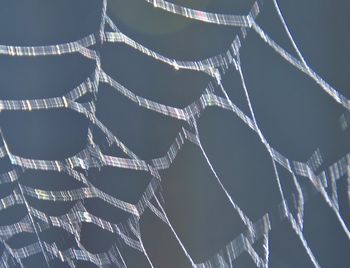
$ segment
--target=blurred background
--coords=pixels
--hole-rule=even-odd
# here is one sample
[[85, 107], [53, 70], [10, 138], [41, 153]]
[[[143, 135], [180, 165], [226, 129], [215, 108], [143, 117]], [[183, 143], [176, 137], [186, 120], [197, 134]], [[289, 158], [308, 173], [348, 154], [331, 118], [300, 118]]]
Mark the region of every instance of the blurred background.
[[[270, 144], [289, 159], [306, 162], [318, 148], [324, 161], [319, 171], [326, 168], [350, 151], [350, 128], [342, 128], [340, 117], [349, 115], [312, 80], [285, 61], [263, 42], [254, 31], [250, 31], [241, 48], [242, 69], [258, 124]], [[195, 262], [205, 261], [246, 229], [224, 195], [198, 147], [187, 142], [169, 169], [162, 172], [162, 192], [165, 202], [164, 209], [183, 243]], [[217, 108], [208, 108], [197, 122], [203, 146], [217, 173], [234, 200], [254, 222], [276, 208], [281, 201], [270, 157], [258, 136], [233, 113]], [[170, 58], [181, 60], [200, 60], [226, 51], [240, 30], [236, 28], [207, 24], [191, 20], [156, 9], [144, 0], [109, 0], [107, 13], [122, 32], [145, 46]], [[349, 52], [350, 39], [347, 33], [350, 22], [348, 1], [316, 0], [280, 0], [280, 7], [293, 36], [306, 60], [319, 75], [350, 99]], [[0, 6], [0, 45], [32, 46], [57, 44], [77, 40], [89, 34], [98, 32], [102, 1], [98, 0], [29, 0], [2, 0]], [[203, 73], [186, 70], [176, 70], [123, 44], [113, 43], [96, 47], [100, 55], [103, 70], [117, 81], [138, 95], [171, 106], [183, 108], [198, 99], [212, 78]], [[27, 112], [0, 112], [0, 123], [11, 152], [24, 157], [38, 159], [63, 159], [80, 151], [86, 144], [88, 122], [84, 117], [70, 110], [58, 109]], [[78, 85], [94, 71], [95, 63], [78, 54], [46, 57], [13, 57], [0, 55], [0, 99], [24, 99], [45, 98], [63, 95]], [[142, 159], [149, 160], [165, 155], [177, 134], [187, 124], [145, 109], [127, 99], [110, 86], [101, 83], [97, 98], [97, 117], [122, 141]], [[305, 236], [321, 267], [350, 267], [349, 254], [350, 244], [335, 216], [320, 195], [311, 196], [305, 208]], [[146, 249], [155, 267], [182, 268], [190, 266], [169, 227], [147, 210], [141, 220], [141, 231]], [[151, 180], [149, 173], [113, 168], [104, 168], [88, 171], [92, 183], [109, 194], [135, 204]], [[275, 225], [270, 235], [270, 267], [313, 267], [300, 241], [288, 222], [284, 221]], [[20, 178], [21, 184], [47, 190], [65, 190], [82, 186], [64, 173], [37, 171], [26, 171]], [[177, 4], [211, 12], [242, 15], [248, 14], [254, 2], [250, 0], [203, 0], [197, 1], [171, 0]], [[265, 0], [256, 23], [293, 56], [297, 56], [283, 29], [271, 0]], [[116, 236], [92, 224], [82, 223], [82, 244], [93, 253], [106, 252], [117, 240]], [[248, 115], [250, 114], [238, 72], [231, 66], [223, 78], [223, 84], [232, 101]], [[127, 219], [128, 215], [98, 199], [86, 199], [84, 204], [90, 213], [116, 223]], [[75, 203], [40, 201], [28, 197], [29, 204], [49, 215], [61, 215], [69, 210]], [[62, 250], [75, 244], [73, 237], [61, 229], [53, 229], [40, 235], [47, 242], [55, 241]], [[123, 247], [122, 253], [129, 268], [148, 267], [145, 257], [135, 250]], [[340, 210], [348, 226], [350, 221], [346, 177], [338, 182]], [[17, 206], [0, 212], [0, 225], [15, 223], [27, 213], [25, 207]], [[8, 243], [15, 248], [19, 248], [37, 241], [35, 235], [22, 233], [13, 237]], [[233, 267], [255, 267], [247, 252], [242, 254], [234, 263]], [[279, 169], [284, 190], [293, 194], [291, 177], [285, 170]], [[43, 255], [39, 254], [25, 260], [26, 267], [44, 267]], [[105, 138], [97, 136], [96, 140], [105, 150], [106, 154], [125, 157], [117, 148], [107, 148]], [[17, 184], [7, 184], [0, 187], [0, 198], [10, 194]], [[87, 262], [76, 262], [78, 267], [95, 267]], [[301, 184], [310, 189], [306, 178], [298, 177]], [[67, 267], [57, 259], [51, 267]], [[9, 167], [1, 161], [0, 168], [4, 173]], [[256, 250], [261, 253], [261, 244], [257, 243]]]

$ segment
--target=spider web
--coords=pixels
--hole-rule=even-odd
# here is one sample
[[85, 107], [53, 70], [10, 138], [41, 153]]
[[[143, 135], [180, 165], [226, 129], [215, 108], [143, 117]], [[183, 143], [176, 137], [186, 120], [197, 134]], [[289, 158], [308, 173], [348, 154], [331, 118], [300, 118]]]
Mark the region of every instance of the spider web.
[[[49, 111], [54, 110], [72, 111], [88, 121], [87, 132], [83, 138], [84, 148], [70, 156], [54, 160], [25, 157], [13, 152], [5, 123], [2, 127], [0, 157], [4, 167], [0, 179], [2, 188], [12, 187], [8, 195], [1, 198], [0, 210], [5, 211], [19, 207], [25, 210], [23, 217], [10, 224], [0, 225], [0, 233], [2, 246], [1, 267], [28, 266], [27, 262], [36, 256], [43, 256], [42, 266], [52, 267], [58, 263], [76, 267], [82, 261], [92, 263], [99, 267], [133, 267], [128, 256], [130, 250], [143, 256], [144, 266], [156, 266], [145, 242], [146, 233], [142, 232], [142, 220], [151, 214], [160, 220], [168, 229], [187, 265], [194, 267], [234, 267], [240, 256], [245, 254], [258, 267], [268, 267], [272, 235], [274, 230], [282, 225], [289, 225], [310, 262], [317, 268], [322, 265], [305, 235], [306, 202], [317, 196], [319, 202], [327, 205], [347, 241], [350, 237], [350, 233], [341, 212], [338, 184], [345, 178], [346, 182], [341, 184], [343, 188], [349, 187], [350, 167], [350, 153], [345, 152], [341, 158], [325, 161], [320, 149], [316, 149], [307, 160], [301, 160], [284, 154], [274, 147], [261, 126], [243, 69], [244, 59], [241, 52], [252, 32], [288, 64], [302, 73], [341, 108], [342, 114], [339, 118], [344, 136], [347, 130], [350, 101], [340, 91], [335, 89], [311, 68], [302, 55], [291, 34], [276, 0], [272, 1], [280, 24], [287, 36], [291, 51], [280, 46], [263, 28], [258, 22], [259, 15], [264, 12], [262, 2], [256, 1], [246, 15], [231, 15], [197, 10], [161, 0], [145, 0], [157, 12], [171, 13], [185, 20], [234, 28], [236, 34], [228, 49], [219, 54], [199, 60], [178, 60], [149, 48], [122, 31], [109, 15], [107, 1], [103, 0], [100, 15], [99, 30], [79, 40], [55, 45], [37, 46], [22, 46], [0, 45], [0, 54], [13, 57], [62, 57], [69, 54], [82, 56], [94, 64], [94, 70], [82, 83], [63, 95], [45, 98], [9, 99], [0, 99], [0, 109], [2, 113]], [[185, 235], [179, 232], [168, 212], [166, 194], [162, 188], [168, 177], [172, 177], [172, 169], [189, 145], [193, 146], [202, 159], [226, 204], [241, 226], [238, 233], [214, 253], [201, 260], [194, 258], [185, 242]], [[206, 145], [207, 138], [201, 128], [202, 119], [210, 109], [225, 110], [246, 127], [265, 153], [272, 172], [273, 182], [279, 201], [262, 213], [247, 213], [245, 205], [237, 201], [233, 190], [228, 187], [222, 172], [217, 168], [218, 162], [214, 162]], [[100, 51], [107, 45], [121, 44], [171, 68], [178, 72], [188, 71], [203, 74], [209, 81], [198, 98], [181, 108], [151, 100], [123, 85], [105, 69]], [[139, 156], [130, 145], [118, 137], [118, 132], [99, 119], [99, 97], [102, 91], [110, 91], [120, 99], [119, 106], [126, 101], [145, 112], [155, 113], [180, 123], [179, 128], [165, 154], [153, 158]], [[105, 168], [136, 171], [148, 178], [136, 200], [129, 201], [109, 193], [106, 188], [98, 185], [98, 173]], [[51, 174], [63, 174], [76, 182], [70, 189], [53, 190], [30, 186], [23, 181], [33, 171], [51, 172]], [[83, 226], [87, 223], [112, 234], [115, 240], [107, 251], [95, 253], [88, 249], [83, 241]], [[88, 202], [97, 200], [126, 214], [121, 221], [113, 221], [90, 211]], [[51, 215], [33, 205], [35, 201], [72, 204], [67, 211], [58, 215]], [[240, 104], [236, 102], [226, 78], [235, 75], [242, 92]], [[11, 240], [24, 233], [33, 234], [31, 242], [21, 247], [13, 246]], [[50, 241], [46, 234], [59, 230], [61, 241]], [[215, 222], [225, 221], [226, 217], [214, 218]], [[153, 233], [152, 239], [162, 239]], [[248, 164], [250, 169], [254, 168], [253, 164]], [[183, 182], [180, 187], [187, 188]]]

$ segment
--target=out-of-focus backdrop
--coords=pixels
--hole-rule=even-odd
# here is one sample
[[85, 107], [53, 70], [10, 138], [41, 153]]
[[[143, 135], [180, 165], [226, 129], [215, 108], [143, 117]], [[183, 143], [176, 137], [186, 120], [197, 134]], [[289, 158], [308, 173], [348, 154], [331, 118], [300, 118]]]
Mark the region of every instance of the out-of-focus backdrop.
[[[271, 145], [291, 160], [306, 161], [318, 148], [324, 160], [322, 170], [350, 151], [350, 130], [341, 128], [340, 118], [346, 111], [325, 93], [316, 83], [286, 62], [262, 41], [255, 32], [250, 31], [241, 49], [242, 68], [258, 124]], [[219, 187], [199, 148], [187, 142], [169, 169], [162, 172], [164, 207], [175, 229], [194, 260], [198, 262], [204, 261], [246, 230]], [[280, 199], [270, 157], [257, 135], [232, 113], [218, 108], [208, 108], [198, 121], [201, 140], [215, 169], [235, 201], [254, 222], [267, 212], [276, 209]], [[121, 31], [145, 46], [170, 58], [186, 60], [202, 59], [226, 51], [239, 29], [202, 23], [164, 12], [141, 0], [109, 0], [107, 13]], [[350, 97], [349, 55], [350, 39], [348, 33], [350, 22], [349, 1], [315, 0], [281, 1], [280, 6], [294, 38], [311, 67], [345, 96]], [[98, 32], [102, 1], [96, 0], [25, 1], [3, 0], [0, 4], [0, 45], [28, 46], [57, 44], [77, 40], [89, 34]], [[175, 69], [122, 44], [103, 44], [98, 47], [104, 71], [136, 94], [160, 103], [182, 108], [199, 98], [211, 78], [203, 73]], [[85, 146], [88, 123], [86, 119], [72, 111], [58, 109], [27, 112], [0, 112], [0, 124], [10, 149], [14, 154], [35, 159], [61, 159], [73, 155]], [[94, 69], [94, 62], [76, 54], [42, 57], [12, 57], [0, 55], [0, 99], [28, 99], [61, 96], [82, 82]], [[97, 100], [97, 117], [132, 150], [143, 159], [149, 160], [164, 155], [185, 123], [158, 114], [140, 107], [106, 85], [100, 85]], [[349, 241], [343, 232], [334, 214], [319, 195], [313, 195], [306, 205], [304, 235], [322, 267], [350, 267]], [[190, 266], [169, 228], [151, 213], [147, 211], [141, 219], [141, 229], [145, 247], [156, 268], [184, 268]], [[150, 179], [147, 173], [109, 168], [92, 171], [93, 183], [105, 192], [132, 203], [137, 201]], [[272, 230], [270, 244], [270, 267], [312, 267], [300, 240], [285, 220]], [[172, 0], [172, 2], [196, 9], [228, 14], [248, 14], [254, 1], [238, 0], [200, 0], [196, 1]], [[19, 179], [24, 185], [53, 190], [75, 188], [78, 184], [63, 174], [51, 172], [28, 171]], [[290, 53], [295, 55], [271, 1], [265, 0], [257, 20], [258, 24]], [[116, 237], [92, 224], [82, 223], [82, 244], [93, 253], [105, 251], [116, 241]], [[249, 110], [238, 73], [231, 67], [223, 78], [223, 84], [234, 103], [249, 115]], [[83, 201], [89, 211], [102, 218], [118, 223], [129, 216], [97, 199]], [[67, 202], [46, 202], [27, 198], [33, 206], [50, 215], [59, 215], [69, 210], [74, 204]], [[73, 238], [59, 228], [42, 234], [44, 241], [55, 241], [62, 249], [74, 244]], [[338, 193], [343, 217], [349, 226], [349, 204], [345, 178], [338, 182]], [[144, 256], [131, 249], [122, 249], [126, 262], [130, 268], [148, 267]], [[15, 207], [0, 212], [0, 225], [14, 223], [26, 213], [24, 207]], [[8, 242], [12, 247], [22, 247], [35, 241], [35, 235], [19, 234]], [[234, 263], [233, 267], [253, 267], [253, 263], [244, 252]], [[38, 255], [26, 260], [26, 267], [43, 267], [43, 257]], [[280, 175], [286, 189], [291, 189], [289, 174], [281, 169]], [[1, 186], [0, 196], [4, 197], [12, 191], [15, 185]], [[58, 260], [51, 264], [55, 267], [67, 267]], [[88, 262], [77, 262], [78, 267], [91, 267]], [[110, 154], [121, 155], [117, 150], [110, 150]], [[306, 178], [299, 178], [302, 183], [308, 185]]]

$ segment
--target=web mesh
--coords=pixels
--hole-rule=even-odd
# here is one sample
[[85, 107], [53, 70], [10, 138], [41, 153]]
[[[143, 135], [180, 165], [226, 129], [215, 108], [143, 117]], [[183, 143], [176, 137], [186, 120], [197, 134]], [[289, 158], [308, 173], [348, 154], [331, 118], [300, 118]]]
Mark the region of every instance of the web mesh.
[[[322, 266], [304, 234], [305, 203], [315, 195], [319, 196], [318, 202], [326, 204], [342, 230], [342, 234], [348, 242], [350, 233], [340, 211], [337, 185], [341, 179], [347, 178], [347, 182], [341, 184], [343, 188], [349, 187], [350, 167], [350, 153], [345, 153], [341, 158], [325, 163], [318, 148], [308, 160], [298, 160], [283, 154], [272, 145], [260, 125], [242, 66], [241, 51], [252, 31], [285, 61], [304, 74], [342, 108], [342, 114], [339, 119], [343, 133], [348, 132], [350, 101], [323, 79], [311, 68], [303, 57], [290, 32], [276, 0], [273, 0], [273, 7], [294, 51], [289, 52], [272, 39], [256, 20], [263, 6], [261, 1], [255, 2], [247, 15], [227, 15], [196, 10], [162, 0], [145, 0], [159, 12], [167, 12], [191, 20], [238, 29], [237, 34], [227, 50], [220, 54], [200, 60], [189, 61], [173, 59], [143, 45], [120, 30], [109, 15], [106, 0], [102, 0], [99, 31], [74, 42], [43, 46], [22, 46], [0, 45], [0, 54], [15, 57], [55, 57], [70, 54], [81, 55], [95, 64], [94, 71], [79, 85], [63, 95], [49, 98], [7, 99], [0, 100], [1, 113], [14, 113], [20, 111], [32, 113], [38, 110], [69, 110], [82, 116], [89, 122], [87, 134], [82, 139], [86, 142], [83, 149], [71, 156], [57, 160], [44, 160], [24, 157], [13, 153], [5, 131], [1, 131], [2, 145], [0, 149], [0, 156], [5, 170], [0, 176], [1, 187], [13, 186], [9, 194], [1, 198], [0, 210], [5, 211], [15, 207], [25, 208], [26, 214], [13, 223], [0, 225], [2, 251], [0, 267], [27, 266], [26, 262], [37, 255], [43, 256], [46, 267], [51, 267], [58, 263], [76, 267], [80, 261], [89, 262], [99, 267], [134, 267], [128, 261], [128, 250], [133, 250], [144, 256], [144, 267], [156, 266], [144, 240], [146, 235], [141, 226], [146, 213], [151, 213], [167, 227], [189, 266], [196, 267], [235, 267], [238, 258], [246, 253], [257, 267], [269, 267], [271, 232], [282, 225], [289, 225], [298, 239], [310, 262], [316, 267]], [[199, 151], [219, 190], [243, 227], [236, 236], [211, 255], [199, 261], [194, 258], [183, 240], [185, 235], [179, 233], [167, 211], [167, 197], [163, 193], [162, 186], [167, 178], [167, 174], [188, 144], [193, 144]], [[227, 110], [242, 122], [268, 154], [268, 161], [272, 168], [274, 178], [273, 183], [277, 190], [279, 203], [266, 209], [262, 215], [252, 217], [227, 186], [221, 172], [217, 169], [205, 144], [200, 124], [203, 114], [209, 109]], [[99, 51], [105, 46], [114, 43], [122, 44], [155, 60], [172, 67], [177, 71], [189, 70], [209, 77], [209, 81], [199, 98], [183, 108], [174, 107], [142, 97], [120, 83], [104, 69]], [[164, 156], [151, 159], [144, 159], [132, 150], [129, 144], [124, 143], [117, 134], [102, 122], [97, 115], [98, 97], [101, 90], [112, 90], [124, 102], [128, 101], [143, 109], [181, 123], [181, 127]], [[96, 185], [96, 172], [106, 167], [140, 172], [149, 179], [137, 200], [130, 202], [117, 197]], [[34, 170], [63, 174], [77, 181], [79, 185], [66, 190], [50, 190], [29, 186], [19, 179]], [[87, 222], [115, 237], [116, 241], [107, 251], [95, 253], [88, 249], [82, 240], [82, 228]], [[87, 201], [98, 199], [128, 215], [118, 222], [106, 219], [89, 211]], [[33, 200], [67, 203], [72, 204], [68, 211], [54, 216], [33, 206]], [[241, 107], [234, 101], [225, 80], [233, 71], [237, 77], [246, 107]], [[11, 245], [11, 239], [24, 233], [35, 234], [35, 241], [21, 247]], [[64, 232], [60, 236], [66, 244], [62, 248], [57, 241], [50, 241], [46, 234], [58, 229]], [[118, 149], [118, 154], [107, 153]], [[152, 235], [153, 239], [159, 239], [158, 235]], [[215, 221], [226, 220], [219, 218]]]

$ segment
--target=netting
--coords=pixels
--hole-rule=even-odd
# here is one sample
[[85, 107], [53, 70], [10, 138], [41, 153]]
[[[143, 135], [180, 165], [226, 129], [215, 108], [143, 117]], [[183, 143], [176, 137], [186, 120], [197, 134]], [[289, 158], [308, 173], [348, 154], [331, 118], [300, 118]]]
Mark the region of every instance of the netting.
[[[0, 55], [16, 58], [59, 58], [69, 54], [74, 54], [94, 63], [93, 72], [77, 86], [62, 95], [39, 98], [4, 98], [0, 100], [1, 114], [61, 111], [71, 111], [87, 121], [87, 131], [80, 139], [84, 145], [81, 150], [67, 157], [42, 159], [20, 155], [12, 151], [11, 134], [6, 124], [2, 122], [0, 154], [3, 172], [0, 176], [2, 194], [0, 209], [2, 213], [17, 208], [25, 209], [10, 223], [3, 223], [0, 227], [0, 239], [2, 244], [1, 267], [32, 266], [31, 259], [39, 258], [37, 266], [48, 267], [68, 265], [74, 267], [91, 263], [99, 267], [156, 267], [158, 263], [166, 263], [167, 267], [235, 267], [244, 254], [258, 267], [268, 267], [270, 262], [271, 235], [281, 226], [289, 226], [308, 262], [304, 265], [323, 266], [319, 259], [320, 251], [316, 255], [305, 234], [306, 203], [317, 199], [317, 205], [326, 204], [325, 210], [329, 211], [348, 247], [350, 233], [341, 211], [348, 213], [350, 166], [350, 158], [348, 133], [350, 102], [347, 97], [328, 83], [309, 66], [295, 42], [279, 7], [277, 0], [273, 0], [271, 5], [287, 38], [290, 51], [279, 45], [259, 23], [258, 19], [264, 8], [262, 1], [254, 2], [246, 15], [231, 15], [197, 10], [163, 0], [146, 0], [148, 6], [163, 14], [171, 14], [182, 20], [234, 29], [235, 36], [231, 40], [227, 50], [213, 56], [198, 60], [175, 59], [147, 46], [122, 30], [109, 13], [114, 1], [101, 0], [98, 31], [78, 40], [54, 45], [34, 46], [14, 46], [5, 44], [0, 46]], [[341, 157], [324, 157], [319, 147], [307, 152], [308, 158], [299, 159], [282, 152], [271, 139], [271, 134], [266, 135], [259, 118], [260, 108], [256, 109], [244, 68], [245, 57], [241, 52], [251, 34], [257, 37], [287, 64], [304, 75], [303, 79], [318, 87], [318, 93], [322, 92], [341, 112], [337, 123], [343, 140], [337, 140], [342, 151]], [[177, 178], [191, 171], [191, 162], [180, 168], [182, 172], [171, 170], [189, 146], [195, 147], [197, 157], [201, 157], [214, 185], [220, 196], [205, 194], [206, 203], [202, 205], [204, 210], [218, 198], [224, 198], [225, 208], [224, 216], [216, 214], [208, 221], [218, 223], [228, 221], [234, 231], [234, 235], [225, 235], [219, 248], [202, 258], [193, 257], [194, 246], [189, 241], [183, 227], [177, 228], [182, 223], [175, 214], [169, 215], [174, 207], [167, 206], [166, 180], [178, 179], [176, 210], [183, 210], [181, 200], [192, 176], [186, 181]], [[147, 98], [124, 85], [104, 68], [104, 60], [101, 51], [107, 46], [116, 44], [124, 46], [164, 66], [170, 66], [175, 73], [188, 72], [204, 75], [208, 82], [199, 96], [181, 108]], [[157, 114], [177, 126], [165, 153], [154, 157], [143, 157], [118, 135], [126, 125], [119, 124], [110, 126], [99, 118], [99, 109], [110, 109], [108, 105], [99, 105], [101, 91], [109, 91], [109, 95], [118, 98], [120, 102], [110, 102], [111, 106], [122, 106], [124, 102], [143, 113]], [[253, 138], [252, 153], [245, 148], [241, 156], [248, 162], [242, 168], [244, 172], [256, 169], [258, 173], [250, 173], [258, 177], [247, 189], [233, 189], [228, 180], [235, 180], [235, 176], [220, 171], [221, 162], [228, 161], [234, 166], [235, 159], [231, 150], [218, 153], [222, 157], [215, 160], [215, 146], [207, 145], [210, 138], [202, 128], [207, 114], [210, 110], [227, 111], [230, 120], [237, 120]], [[122, 189], [119, 195], [111, 193], [108, 188], [113, 186], [98, 176], [106, 168], [112, 168], [112, 173], [102, 173], [106, 179], [115, 181], [119, 170], [136, 171], [143, 180], [140, 193], [134, 201], [122, 198], [124, 189], [117, 180], [116, 186]], [[106, 231], [105, 237], [113, 237], [107, 250], [91, 250], [84, 241], [83, 229], [87, 225]], [[159, 256], [151, 246], [154, 240], [163, 240], [161, 231], [155, 230], [150, 234], [142, 230], [143, 220], [151, 215], [167, 227], [168, 235], [176, 246], [169, 246], [166, 241], [158, 250]], [[40, 177], [38, 172], [46, 172], [45, 177], [62, 175], [72, 180], [67, 184], [62, 183], [64, 189], [50, 189], [50, 183], [40, 187], [26, 182], [29, 176]], [[122, 213], [121, 221], [101, 215], [92, 208], [90, 203], [98, 200], [109, 206], [111, 214]], [[258, 154], [257, 143], [266, 157], [261, 161], [268, 166], [273, 177], [265, 178], [254, 161]], [[52, 214], [40, 208], [39, 202], [68, 204], [61, 212]], [[170, 253], [163, 253], [160, 248], [177, 247], [177, 254], [182, 261], [178, 263], [159, 259], [162, 254], [171, 254], [176, 251], [172, 249]], [[114, 117], [128, 117], [124, 124], [136, 124], [137, 120], [122, 112]], [[258, 200], [254, 195], [261, 191], [263, 196], [271, 195], [271, 201]], [[18, 246], [13, 241], [26, 234], [32, 235], [21, 239], [24, 245]], [[262, 205], [264, 211], [252, 212], [248, 207]], [[163, 132], [155, 127], [151, 136], [161, 137]], [[227, 78], [234, 76], [238, 87], [233, 88]], [[132, 264], [135, 252], [141, 260], [137, 265]], [[250, 206], [236, 200], [256, 200]], [[218, 129], [214, 126], [212, 132], [225, 132], [229, 129]], [[275, 112], [288, 105], [288, 98]], [[224, 136], [218, 143], [225, 144], [224, 138], [237, 138]], [[140, 132], [140, 143], [147, 143]], [[230, 213], [235, 217], [234, 221], [227, 220]], [[281, 238], [280, 242], [288, 244], [288, 238]], [[231, 92], [240, 92], [241, 100]], [[131, 179], [125, 172], [121, 176]], [[187, 225], [189, 221], [184, 220], [182, 226]], [[58, 234], [49, 237], [50, 232]], [[299, 110], [296, 102], [294, 109]], [[323, 222], [312, 222], [319, 225]]]

